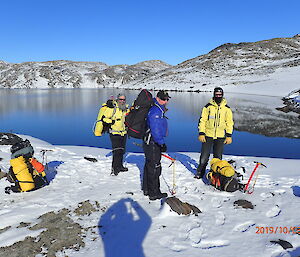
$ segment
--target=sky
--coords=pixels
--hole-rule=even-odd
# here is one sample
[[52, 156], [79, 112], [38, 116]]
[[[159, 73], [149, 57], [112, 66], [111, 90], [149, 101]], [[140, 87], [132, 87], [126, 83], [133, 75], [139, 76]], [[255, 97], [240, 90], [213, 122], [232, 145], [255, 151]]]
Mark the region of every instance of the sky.
[[296, 0], [279, 1], [275, 0], [254, 0], [248, 1], [226, 0], [213, 0], [209, 1], [193, 0], [132, 0], [128, 1], [122, 0], [41, 0], [2, 0], [0, 8], [0, 22], [1, 26], [0, 37], [0, 60], [13, 63], [32, 61], [66, 60], [103, 62], [109, 65], [124, 64], [133, 64], [147, 60], [161, 60], [173, 65], [206, 53], [218, 46], [225, 43], [251, 42], [278, 37], [291, 37], [300, 32], [300, 21], [299, 17], [300, 1]]

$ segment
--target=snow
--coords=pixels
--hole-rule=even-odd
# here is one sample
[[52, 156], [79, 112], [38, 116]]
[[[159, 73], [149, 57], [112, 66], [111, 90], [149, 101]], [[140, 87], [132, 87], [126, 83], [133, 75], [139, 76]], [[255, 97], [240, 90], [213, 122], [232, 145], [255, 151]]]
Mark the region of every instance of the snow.
[[[287, 231], [292, 227], [300, 227], [298, 211], [300, 207], [299, 189], [300, 183], [299, 170], [300, 160], [233, 156], [223, 156], [227, 160], [232, 159], [236, 161], [237, 170], [241, 172], [244, 166], [246, 170], [243, 182], [247, 181], [257, 161], [264, 163], [267, 167], [258, 169], [259, 175], [253, 194], [245, 194], [238, 191], [233, 193], [221, 192], [193, 177], [199, 157], [199, 153], [167, 153], [175, 159], [176, 195], [181, 201], [197, 206], [202, 212], [197, 216], [193, 215], [187, 216], [179, 215], [171, 210], [169, 206], [160, 200], [150, 201], [141, 191], [141, 179], [144, 162], [144, 154], [134, 153], [126, 153], [125, 164], [130, 170], [115, 177], [110, 175], [112, 157], [110, 150], [89, 147], [71, 146], [56, 146], [29, 136], [19, 135], [30, 140], [35, 150], [35, 157], [42, 161], [41, 150], [47, 149], [47, 162], [56, 167], [57, 173], [49, 185], [36, 191], [16, 194], [5, 194], [3, 189], [11, 184], [4, 179], [0, 179], [0, 246], [8, 246], [23, 240], [26, 236], [37, 237], [42, 230], [33, 231], [23, 227], [18, 227], [21, 222], [36, 224], [39, 216], [45, 213], [66, 208], [74, 210], [82, 201], [99, 202], [101, 208], [89, 215], [78, 217], [71, 215], [73, 219], [87, 229], [84, 239], [85, 247], [77, 251], [71, 249], [58, 253], [57, 256], [88, 257], [102, 256], [127, 257], [142, 256], [152, 257], [192, 256], [300, 256], [300, 244], [299, 235]], [[169, 194], [173, 184], [173, 169], [168, 158], [162, 158], [161, 190]], [[9, 146], [0, 146], [1, 169], [8, 171], [10, 157]], [[255, 209], [245, 209], [234, 207], [233, 202], [242, 198], [253, 203]], [[286, 240], [292, 244], [294, 248], [285, 250], [279, 245], [271, 244], [270, 240]], [[85, 161], [84, 156], [96, 158], [98, 162]], [[276, 233], [270, 233], [270, 227], [277, 228]], [[260, 227], [264, 227], [264, 233], [260, 233]]]

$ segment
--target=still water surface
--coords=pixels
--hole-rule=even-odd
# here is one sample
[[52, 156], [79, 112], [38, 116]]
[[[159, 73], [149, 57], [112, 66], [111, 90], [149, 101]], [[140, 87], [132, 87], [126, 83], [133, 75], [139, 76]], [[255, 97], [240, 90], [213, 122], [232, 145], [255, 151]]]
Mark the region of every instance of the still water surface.
[[[118, 91], [111, 89], [62, 89], [40, 90], [31, 89], [33, 90], [0, 90], [0, 123], [2, 132], [11, 132], [29, 135], [46, 141], [56, 145], [77, 145], [109, 148], [111, 147], [108, 135], [100, 137], [95, 137], [92, 132], [93, 124], [97, 116], [99, 108], [104, 101], [111, 95], [117, 95]], [[212, 93], [171, 93], [172, 98], [169, 103], [167, 115], [169, 119], [169, 135], [167, 139], [168, 151], [173, 152], [178, 151], [195, 152], [199, 152], [201, 145], [197, 138], [198, 133], [197, 128], [198, 122], [202, 107], [209, 101]], [[224, 154], [286, 158], [293, 158], [300, 159], [300, 140], [280, 137], [271, 137], [239, 131], [234, 131], [232, 144], [224, 147]], [[242, 102], [246, 107], [248, 102], [236, 95], [232, 96], [228, 95], [227, 100], [235, 106], [237, 102]], [[133, 141], [140, 143], [140, 140], [130, 139], [127, 144], [127, 150], [134, 152], [141, 152], [140, 148], [133, 144]], [[124, 91], [127, 96], [127, 101], [130, 105], [137, 95], [139, 91], [128, 90]], [[279, 98], [261, 97], [257, 104], [265, 103], [282, 102]], [[251, 108], [255, 108], [252, 101], [250, 111], [251, 113]], [[233, 107], [234, 115], [238, 115]]]

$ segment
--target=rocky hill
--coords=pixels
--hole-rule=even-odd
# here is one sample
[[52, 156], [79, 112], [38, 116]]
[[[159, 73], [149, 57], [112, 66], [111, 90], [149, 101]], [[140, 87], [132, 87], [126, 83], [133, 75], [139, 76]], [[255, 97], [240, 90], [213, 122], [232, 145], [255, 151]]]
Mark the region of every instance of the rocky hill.
[[266, 80], [271, 74], [280, 69], [288, 69], [294, 67], [300, 67], [300, 33], [291, 38], [276, 38], [262, 41], [246, 43], [240, 43], [236, 44], [230, 43], [224, 44], [214, 49], [208, 53], [186, 61], [175, 66], [147, 77], [137, 82], [132, 81], [130, 85], [139, 87], [142, 83], [151, 87], [157, 87], [172, 88], [188, 90], [200, 90], [216, 86], [236, 85], [253, 83]]
[[230, 43], [224, 44], [214, 49], [207, 54], [196, 57], [174, 66], [170, 65], [158, 60], [147, 61], [131, 65], [118, 65], [110, 66], [104, 63], [98, 62], [48, 61], [50, 62], [29, 62], [17, 64], [13, 64], [0, 61], [0, 87], [5, 88], [49, 88], [66, 87], [66, 88], [103, 87], [142, 88], [140, 87], [157, 88], [161, 88], [181, 91], [179, 90], [203, 91], [208, 90], [215, 86], [224, 86], [229, 85], [234, 86], [254, 83], [268, 80], [275, 73], [280, 70], [290, 70], [294, 68], [300, 68], [300, 35], [298, 34], [290, 38], [276, 38], [262, 41], [236, 44]]
[[132, 65], [118, 65], [110, 66], [101, 62], [77, 62], [61, 60], [56, 61], [42, 62], [28, 62], [17, 64], [8, 63], [1, 61], [0, 64], [0, 87], [5, 88], [61, 88], [107, 87], [105, 86], [113, 87], [128, 83], [129, 82], [135, 80], [137, 81], [151, 75], [153, 73], [170, 67], [171, 65], [158, 60], [154, 60], [142, 62]]

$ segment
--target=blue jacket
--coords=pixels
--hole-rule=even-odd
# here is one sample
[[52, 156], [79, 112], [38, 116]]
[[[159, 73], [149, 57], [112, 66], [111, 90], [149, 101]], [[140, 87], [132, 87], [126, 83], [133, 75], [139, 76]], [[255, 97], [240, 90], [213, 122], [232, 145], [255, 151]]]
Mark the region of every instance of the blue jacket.
[[152, 136], [153, 141], [160, 145], [164, 144], [165, 143], [164, 138], [167, 134], [168, 127], [167, 122], [167, 118], [164, 116], [165, 108], [164, 106], [159, 104], [155, 98], [154, 99], [154, 104], [150, 109], [148, 113], [147, 120], [147, 124], [149, 129], [150, 127], [150, 132]]

